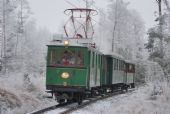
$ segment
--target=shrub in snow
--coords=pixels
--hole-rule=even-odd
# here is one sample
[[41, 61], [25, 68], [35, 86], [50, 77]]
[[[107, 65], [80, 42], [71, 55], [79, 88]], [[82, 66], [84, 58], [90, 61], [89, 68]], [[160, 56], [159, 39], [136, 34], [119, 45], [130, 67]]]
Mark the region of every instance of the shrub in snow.
[[21, 107], [22, 104], [20, 100], [17, 95], [14, 94], [6, 90], [0, 88], [0, 106], [2, 102], [2, 104], [6, 104], [2, 106], [6, 106], [8, 108], [13, 109], [17, 107]]
[[163, 89], [162, 86], [157, 85], [159, 84], [154, 84], [152, 92], [150, 98], [152, 100], [156, 100], [158, 95], [161, 95], [163, 93]]

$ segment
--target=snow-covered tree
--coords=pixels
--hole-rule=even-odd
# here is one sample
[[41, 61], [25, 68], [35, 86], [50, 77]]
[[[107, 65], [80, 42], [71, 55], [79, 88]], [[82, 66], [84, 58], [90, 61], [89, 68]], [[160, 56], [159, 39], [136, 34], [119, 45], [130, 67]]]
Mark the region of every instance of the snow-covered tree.
[[[167, 0], [158, 0], [157, 3], [158, 1], [159, 10], [159, 14], [155, 21], [159, 22], [158, 23], [158, 25], [149, 29], [148, 32], [148, 43], [146, 44], [146, 48], [149, 50], [150, 54], [149, 60], [150, 59], [159, 63], [159, 64], [162, 68], [164, 73], [164, 75], [168, 82], [169, 82], [170, 70], [170, 61], [169, 63], [170, 57], [170, 24], [170, 18], [169, 1]], [[166, 6], [165, 9], [167, 10], [162, 11], [162, 7], [160, 6]]]
[[[144, 27], [144, 24], [139, 14], [134, 10], [132, 10], [128, 9], [128, 4], [130, 3], [125, 2], [122, 0], [117, 0], [115, 1], [111, 1], [108, 6], [108, 14], [101, 13], [100, 20], [100, 24], [101, 26], [99, 27], [100, 35], [99, 37], [103, 38], [104, 40], [105, 41], [100, 44], [103, 45], [107, 44], [111, 45], [106, 47], [108, 48], [104, 50], [109, 50], [110, 53], [114, 52], [115, 53], [122, 55], [124, 58], [129, 59], [138, 59], [143, 57], [140, 54], [143, 48]], [[104, 30], [102, 29], [105, 28]]]
[[16, 51], [16, 56], [18, 53], [20, 57], [22, 54], [22, 50], [23, 52], [22, 47], [22, 46], [25, 36], [25, 26], [27, 22], [29, 17], [30, 17], [31, 12], [28, 1], [26, 0], [18, 0], [16, 1], [17, 7], [16, 12], [17, 16], [16, 14], [17, 18], [16, 16], [17, 20], [17, 36]]
[[15, 11], [16, 7], [14, 3], [16, 1], [8, 0], [1, 0], [1, 4], [2, 6], [0, 10], [1, 14], [2, 23], [1, 24], [1, 28], [2, 32], [1, 37], [1, 54], [3, 65], [4, 71], [7, 71], [5, 70], [11, 68], [11, 64], [10, 63], [12, 59], [14, 56], [15, 50], [14, 50], [16, 39], [16, 24]]
[[[45, 28], [38, 28], [36, 27], [36, 23], [34, 19], [32, 20], [30, 20], [26, 25], [25, 30], [26, 36], [24, 44], [24, 65], [26, 72], [33, 72], [42, 71], [43, 67], [44, 68], [46, 61], [45, 59], [46, 55], [46, 46], [49, 41], [50, 41], [51, 37], [51, 33]], [[33, 59], [30, 59], [31, 58]]]

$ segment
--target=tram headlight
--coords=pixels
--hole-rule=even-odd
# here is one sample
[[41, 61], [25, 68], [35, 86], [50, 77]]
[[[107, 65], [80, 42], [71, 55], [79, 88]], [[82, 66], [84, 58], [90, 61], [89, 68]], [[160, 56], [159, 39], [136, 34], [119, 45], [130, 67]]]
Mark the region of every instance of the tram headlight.
[[67, 40], [65, 40], [64, 43], [64, 45], [69, 45], [69, 41]]
[[70, 74], [67, 72], [63, 72], [61, 75], [61, 77], [65, 79], [69, 78]]

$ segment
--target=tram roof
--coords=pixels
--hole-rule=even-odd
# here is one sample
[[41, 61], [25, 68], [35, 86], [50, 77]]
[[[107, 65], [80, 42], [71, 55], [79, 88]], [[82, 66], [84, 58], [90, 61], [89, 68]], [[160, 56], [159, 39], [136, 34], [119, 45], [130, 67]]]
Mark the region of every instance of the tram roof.
[[124, 60], [124, 57], [122, 55], [112, 52], [107, 52], [105, 53], [104, 54], [104, 55], [112, 57], [118, 59]]

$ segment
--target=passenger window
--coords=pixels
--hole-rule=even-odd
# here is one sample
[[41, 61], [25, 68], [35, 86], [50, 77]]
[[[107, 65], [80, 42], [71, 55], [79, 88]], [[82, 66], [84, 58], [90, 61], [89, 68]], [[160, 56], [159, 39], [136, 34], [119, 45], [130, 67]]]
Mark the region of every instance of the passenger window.
[[94, 54], [96, 55], [95, 58], [96, 58], [95, 61], [96, 69], [97, 67], [97, 63], [98, 65], [97, 60], [98, 62], [98, 57], [97, 53]]
[[121, 70], [121, 59], [119, 62], [119, 70]]
[[125, 70], [125, 62], [123, 62], [123, 70]]
[[99, 68], [100, 65], [99, 60], [99, 55], [97, 55], [97, 67]]
[[93, 67], [93, 52], [91, 50], [90, 55], [90, 66]]
[[114, 59], [113, 58], [114, 70], [116, 70], [116, 60]]
[[117, 70], [119, 70], [119, 60], [117, 60], [117, 64], [118, 62], [117, 66]]
[[121, 70], [121, 61], [119, 59], [119, 69], [117, 70]]
[[92, 56], [92, 67], [94, 67], [95, 61], [95, 53], [93, 51]]
[[116, 70], [118, 70], [118, 60], [116, 58]]
[[115, 71], [117, 68], [117, 61], [118, 60], [114, 59], [115, 63]]
[[123, 61], [121, 61], [121, 69], [123, 72]]
[[100, 60], [99, 62], [100, 58], [100, 55], [98, 53], [97, 58], [97, 65], [99, 69], [100, 64]]
[[118, 58], [117, 61], [117, 71], [119, 66]]

